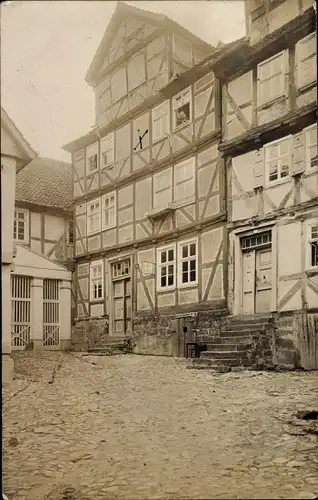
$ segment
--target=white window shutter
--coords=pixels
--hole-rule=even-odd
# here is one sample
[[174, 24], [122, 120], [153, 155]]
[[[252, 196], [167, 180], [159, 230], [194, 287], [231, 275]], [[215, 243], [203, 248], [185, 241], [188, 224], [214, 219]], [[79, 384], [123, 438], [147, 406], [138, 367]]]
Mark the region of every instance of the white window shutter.
[[293, 150], [291, 170], [291, 175], [295, 175], [303, 173], [305, 169], [305, 157], [304, 136], [304, 132], [299, 133], [294, 135], [293, 140]]
[[297, 88], [300, 88], [314, 82], [317, 78], [317, 71], [316, 64], [317, 66], [316, 47], [316, 35], [317, 34], [313, 33], [301, 40], [296, 43], [295, 52], [295, 59], [296, 81]]
[[254, 188], [258, 188], [263, 186], [264, 184], [264, 173], [265, 167], [264, 154], [264, 150], [262, 147], [262, 149], [255, 151], [254, 164]]

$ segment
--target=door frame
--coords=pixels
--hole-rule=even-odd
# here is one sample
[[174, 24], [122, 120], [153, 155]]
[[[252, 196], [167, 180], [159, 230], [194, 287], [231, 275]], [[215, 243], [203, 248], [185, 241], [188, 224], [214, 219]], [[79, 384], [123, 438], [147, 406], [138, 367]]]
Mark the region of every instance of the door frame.
[[239, 315], [244, 314], [242, 309], [243, 263], [243, 252], [241, 248], [241, 238], [246, 236], [255, 235], [262, 233], [266, 230], [271, 229], [272, 233], [272, 240], [271, 244], [272, 254], [272, 279], [271, 302], [271, 306], [270, 311], [273, 312], [277, 311], [277, 265], [278, 261], [277, 248], [277, 226], [276, 222], [270, 222], [258, 226], [257, 228], [249, 227], [238, 229], [233, 231], [234, 255], [233, 289], [234, 294], [233, 315]]
[[109, 319], [109, 336], [115, 331], [114, 299], [113, 287], [112, 272], [112, 264], [125, 260], [130, 258], [131, 268], [131, 272], [130, 276], [131, 280], [131, 313], [132, 333], [133, 331], [133, 327], [134, 309], [133, 305], [134, 287], [134, 254], [131, 252], [127, 252], [111, 258], [107, 259], [107, 275], [108, 279], [106, 281], [106, 299], [108, 303]]

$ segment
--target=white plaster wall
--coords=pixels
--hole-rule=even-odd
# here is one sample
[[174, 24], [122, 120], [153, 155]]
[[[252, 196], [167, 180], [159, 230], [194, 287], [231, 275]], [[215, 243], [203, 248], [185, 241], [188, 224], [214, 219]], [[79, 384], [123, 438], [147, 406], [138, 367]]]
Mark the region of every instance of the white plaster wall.
[[11, 263], [13, 256], [13, 234], [14, 214], [15, 196], [16, 174], [16, 160], [6, 156], [1, 156], [1, 217], [2, 251], [2, 262]]

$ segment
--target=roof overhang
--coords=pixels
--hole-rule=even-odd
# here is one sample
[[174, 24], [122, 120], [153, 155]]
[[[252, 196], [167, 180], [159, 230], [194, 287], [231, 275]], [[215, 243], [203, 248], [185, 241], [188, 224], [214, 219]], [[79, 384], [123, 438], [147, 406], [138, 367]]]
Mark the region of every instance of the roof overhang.
[[18, 163], [18, 170], [22, 168], [39, 155], [35, 152], [14, 123], [10, 118], [5, 110], [1, 106], [1, 124], [7, 131], [17, 145], [21, 151], [21, 157], [17, 157]]

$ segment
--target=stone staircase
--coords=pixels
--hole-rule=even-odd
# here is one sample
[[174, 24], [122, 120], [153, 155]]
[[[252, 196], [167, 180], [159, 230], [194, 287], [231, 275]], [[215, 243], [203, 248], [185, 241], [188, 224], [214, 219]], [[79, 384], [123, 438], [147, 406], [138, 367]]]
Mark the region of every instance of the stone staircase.
[[118, 354], [127, 354], [132, 353], [133, 349], [132, 339], [129, 337], [109, 336], [97, 343], [93, 346], [88, 349], [86, 355], [103, 356], [108, 356]]
[[236, 371], [249, 367], [253, 367], [264, 368], [266, 364], [269, 364], [272, 357], [271, 345], [273, 333], [273, 320], [271, 315], [255, 315], [251, 316], [232, 316], [228, 326], [222, 328], [218, 334], [207, 337], [201, 337], [199, 341], [200, 349], [200, 357], [190, 358], [188, 368], [199, 369], [210, 369], [221, 372]]

